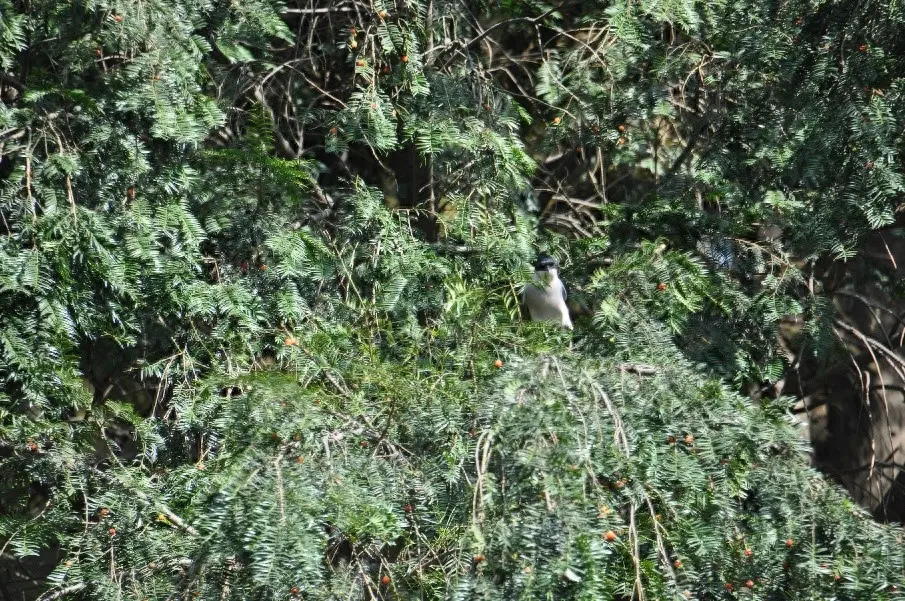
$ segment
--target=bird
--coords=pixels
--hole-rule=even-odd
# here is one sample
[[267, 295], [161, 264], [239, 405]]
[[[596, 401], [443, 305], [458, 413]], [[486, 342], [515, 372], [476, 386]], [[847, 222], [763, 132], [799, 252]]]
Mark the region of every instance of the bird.
[[540, 255], [534, 265], [534, 270], [533, 282], [526, 285], [523, 291], [523, 299], [532, 320], [556, 322], [563, 327], [571, 330], [573, 327], [568, 308], [566, 304], [567, 294], [566, 288], [558, 276], [558, 264], [556, 260], [546, 255]]

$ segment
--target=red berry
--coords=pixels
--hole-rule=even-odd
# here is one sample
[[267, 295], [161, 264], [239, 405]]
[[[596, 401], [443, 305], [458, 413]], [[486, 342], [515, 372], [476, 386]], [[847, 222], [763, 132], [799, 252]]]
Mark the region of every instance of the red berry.
[[615, 532], [611, 530], [609, 530], [604, 534], [604, 538], [609, 542], [614, 542], [617, 538], [617, 536]]
[[859, 50], [862, 52], [867, 52], [868, 50], [868, 45], [866, 44], [862, 44], [859, 46]]
[[111, 527], [110, 529], [109, 527], [108, 534], [111, 536], [115, 536], [117, 532], [115, 528]]
[[666, 290], [667, 286], [666, 284], [661, 282], [662, 283], [659, 283], [657, 287], [659, 291], [663, 291]]
[[382, 69], [382, 71], [385, 75], [386, 74], [390, 73], [390, 68], [388, 65], [384, 65]]
[[753, 556], [753, 552], [750, 548], [746, 548], [744, 553], [746, 557], [751, 557]]
[[410, 504], [406, 504], [404, 507], [404, 511], [407, 513], [412, 513], [413, 509], [412, 505]]
[[339, 130], [335, 127], [332, 127], [329, 131], [330, 134], [332, 135], [336, 135], [338, 131]]
[[753, 588], [754, 586], [754, 582], [750, 579], [748, 579], [747, 581], [746, 579], [745, 586], [748, 588]]
[[733, 586], [732, 583], [727, 582], [725, 585], [725, 589], [728, 591], [732, 591], [733, 590]]
[[790, 538], [785, 540], [785, 544], [787, 548], [792, 548], [794, 545], [794, 540]]
[[114, 19], [117, 22], [121, 22], [123, 21], [123, 17], [120, 15], [116, 15], [115, 14]]
[[391, 580], [391, 578], [387, 575], [385, 575], [381, 577], [381, 583], [386, 586], [390, 584]]
[[292, 587], [290, 592], [291, 592], [292, 595], [298, 595], [299, 591], [299, 589], [296, 585], [295, 587]]
[[678, 569], [682, 567], [682, 565], [681, 561], [677, 559], [673, 562], [673, 566], [677, 569]]

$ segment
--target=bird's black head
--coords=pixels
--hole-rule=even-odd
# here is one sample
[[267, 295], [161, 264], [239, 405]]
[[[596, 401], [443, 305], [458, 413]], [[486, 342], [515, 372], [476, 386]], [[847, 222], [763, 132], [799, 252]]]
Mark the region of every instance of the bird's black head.
[[558, 265], [556, 260], [546, 255], [540, 255], [537, 259], [534, 265], [535, 271], [543, 271], [558, 270]]

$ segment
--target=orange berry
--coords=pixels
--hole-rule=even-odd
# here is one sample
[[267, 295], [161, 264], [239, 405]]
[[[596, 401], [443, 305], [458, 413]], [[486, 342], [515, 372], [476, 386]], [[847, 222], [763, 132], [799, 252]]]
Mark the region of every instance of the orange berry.
[[620, 137], [618, 140], [618, 145], [622, 145], [625, 144], [626, 140], [626, 138], [624, 137]]
[[503, 367], [503, 363], [500, 359], [496, 359], [494, 363], [494, 367], [498, 369]]
[[663, 291], [666, 290], [667, 286], [666, 284], [661, 282], [662, 283], [659, 283], [657, 287], [659, 291]]
[[357, 62], [356, 60], [356, 66], [360, 67], [364, 67], [366, 63], [362, 60], [358, 60]]
[[259, 268], [261, 271], [265, 271], [267, 270], [267, 266], [266, 264], [262, 264]]
[[387, 575], [385, 575], [381, 577], [381, 583], [386, 586], [390, 584], [391, 580], [391, 578]]
[[352, 39], [349, 44], [350, 48], [355, 49], [358, 47], [358, 44], [356, 40], [354, 39]]
[[677, 569], [678, 569], [682, 567], [682, 565], [681, 561], [677, 559], [673, 562], [673, 566]]
[[751, 557], [753, 556], [753, 552], [750, 548], [746, 548], [744, 552], [745, 556], [750, 558]]
[[403, 63], [407, 63], [409, 60], [409, 59], [407, 55], [402, 55], [401, 60]]
[[106, 517], [110, 512], [108, 508], [101, 508], [98, 513], [102, 517]]
[[297, 457], [295, 461], [297, 464], [301, 464], [304, 463], [304, 457], [300, 456], [298, 457]]
[[787, 548], [792, 548], [794, 544], [794, 543], [793, 539], [790, 538], [785, 540], [785, 544]]
[[298, 344], [298, 340], [292, 336], [288, 336], [284, 341], [285, 346], [295, 346]]
[[339, 130], [335, 127], [331, 127], [329, 131], [330, 134], [332, 135], [336, 135], [338, 131]]
[[753, 588], [754, 586], [754, 582], [750, 579], [748, 579], [747, 581], [746, 579], [745, 586], [748, 588]]
[[605, 540], [609, 541], [607, 542], [612, 542], [616, 540], [617, 536], [615, 532], [611, 530], [608, 530], [604, 535]]
[[382, 10], [378, 12], [378, 16], [382, 19], [384, 19], [388, 16], [388, 12], [386, 10]]
[[695, 439], [693, 435], [691, 434], [687, 434], [684, 438], [684, 442], [689, 445], [693, 444]]
[[626, 127], [624, 124], [620, 124], [617, 128], [619, 132], [624, 132], [626, 131]]
[[724, 587], [727, 591], [731, 591], [733, 590], [733, 586], [732, 583], [726, 582], [728, 583], [725, 583]]
[[671, 445], [676, 443], [676, 437], [671, 435], [670, 434], [667, 438], [667, 443]]
[[559, 124], [561, 122], [561, 118], [557, 116], [558, 117], [554, 117], [552, 121], [554, 125], [555, 124]]
[[116, 15], [115, 14], [114, 19], [117, 22], [121, 22], [123, 21], [123, 17], [120, 15]]
[[859, 50], [862, 52], [867, 52], [868, 50], [868, 45], [866, 44], [862, 44], [859, 46]]
[[482, 554], [478, 554], [474, 556], [474, 559], [475, 563], [480, 563], [484, 561], [486, 557]]
[[108, 534], [111, 536], [115, 536], [117, 532], [115, 528], [111, 527], [110, 529], [109, 527]]

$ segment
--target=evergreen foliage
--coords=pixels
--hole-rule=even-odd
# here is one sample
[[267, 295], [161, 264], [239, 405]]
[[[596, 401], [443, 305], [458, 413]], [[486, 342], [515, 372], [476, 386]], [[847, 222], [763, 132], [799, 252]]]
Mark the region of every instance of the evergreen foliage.
[[[784, 317], [800, 314], [808, 352], [825, 362], [847, 354], [834, 333], [836, 310], [818, 279], [829, 263], [855, 255], [870, 232], [896, 224], [902, 191], [903, 8], [888, 2], [491, 2], [277, 2], [0, 0], [0, 583], [0, 595], [48, 599], [894, 599], [905, 589], [901, 529], [876, 523], [839, 488], [810, 468], [786, 398], [748, 399], [743, 387], [778, 381], [791, 367], [777, 336]], [[576, 320], [576, 337], [520, 316], [517, 294], [539, 249], [561, 258]], [[27, 560], [50, 550], [44, 572]]]

